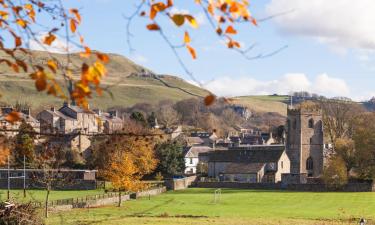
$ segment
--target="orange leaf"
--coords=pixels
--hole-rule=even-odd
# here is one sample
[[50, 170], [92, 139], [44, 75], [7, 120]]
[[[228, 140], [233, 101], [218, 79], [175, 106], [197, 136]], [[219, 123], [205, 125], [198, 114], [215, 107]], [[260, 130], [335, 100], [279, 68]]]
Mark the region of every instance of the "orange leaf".
[[27, 24], [27, 21], [21, 19], [17, 19], [16, 22], [17, 24], [23, 28], [26, 28]]
[[106, 54], [100, 53], [95, 54], [97, 55], [97, 56], [102, 62], [107, 63], [109, 62], [109, 56]]
[[160, 27], [155, 23], [151, 24], [149, 24], [147, 25], [147, 29], [153, 31], [160, 30]]
[[13, 123], [20, 120], [21, 118], [21, 114], [19, 112], [13, 111], [9, 113], [5, 118], [5, 120], [11, 123]]
[[45, 37], [43, 43], [50, 46], [53, 42], [54, 40], [55, 42], [56, 36], [51, 33], [49, 33], [49, 35]]
[[171, 18], [174, 23], [178, 26], [182, 26], [184, 24], [185, 20], [185, 16], [181, 14], [174, 14]]
[[211, 105], [215, 102], [216, 98], [216, 96], [215, 96], [211, 94], [207, 96], [204, 98], [204, 103], [206, 106], [210, 106]]
[[70, 28], [73, 34], [74, 32], [75, 34], [77, 27], [77, 21], [75, 19], [71, 19], [70, 22]]
[[194, 48], [193, 49], [190, 45], [186, 45], [187, 49], [188, 49], [190, 54], [191, 54], [192, 58], [194, 59], [198, 58], [196, 56], [196, 52]]
[[70, 12], [75, 15], [76, 18], [78, 23], [82, 22], [81, 21], [81, 17], [79, 13], [78, 9], [70, 9]]
[[22, 45], [22, 41], [20, 37], [16, 36], [15, 39], [15, 46], [18, 47]]
[[229, 26], [228, 26], [225, 32], [225, 33], [230, 34], [237, 34], [237, 32], [231, 25]]
[[191, 42], [191, 40], [188, 32], [186, 30], [184, 37], [184, 43], [186, 43], [187, 44]]
[[37, 80], [36, 78], [35, 84], [36, 88], [38, 91], [42, 91], [46, 89], [47, 85], [47, 83], [45, 79], [43, 78], [38, 78]]

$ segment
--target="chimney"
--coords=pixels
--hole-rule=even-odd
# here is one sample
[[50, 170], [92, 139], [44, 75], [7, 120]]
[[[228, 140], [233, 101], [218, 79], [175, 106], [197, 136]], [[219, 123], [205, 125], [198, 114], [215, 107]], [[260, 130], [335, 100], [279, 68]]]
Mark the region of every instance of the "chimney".
[[29, 116], [31, 115], [31, 111], [30, 108], [25, 108], [27, 109], [22, 109], [21, 112], [26, 115]]

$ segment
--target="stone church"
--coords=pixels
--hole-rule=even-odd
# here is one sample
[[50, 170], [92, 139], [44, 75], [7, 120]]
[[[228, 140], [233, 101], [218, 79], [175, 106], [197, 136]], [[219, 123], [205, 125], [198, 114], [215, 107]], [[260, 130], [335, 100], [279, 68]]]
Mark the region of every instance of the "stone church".
[[297, 108], [289, 107], [287, 111], [287, 129], [286, 151], [291, 163], [291, 167], [290, 174], [305, 174], [309, 177], [317, 177], [321, 175], [323, 171], [324, 153], [324, 139], [322, 115], [322, 111], [317, 107], [304, 107], [302, 106]]

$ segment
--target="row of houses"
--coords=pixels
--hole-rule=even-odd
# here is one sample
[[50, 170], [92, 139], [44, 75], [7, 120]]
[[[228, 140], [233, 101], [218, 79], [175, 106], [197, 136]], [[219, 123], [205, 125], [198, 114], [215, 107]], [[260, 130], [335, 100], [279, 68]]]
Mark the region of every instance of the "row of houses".
[[31, 114], [29, 109], [22, 110], [19, 112], [21, 120], [11, 123], [6, 119], [7, 115], [16, 109], [9, 107], [2, 107], [1, 109], [0, 124], [1, 122], [2, 133], [8, 136], [13, 136], [17, 134], [19, 126], [23, 121], [31, 125], [36, 132], [60, 134], [79, 134], [113, 133], [119, 131], [123, 128], [123, 120], [118, 115], [116, 111], [104, 112], [100, 110], [95, 110], [85, 109], [77, 106], [64, 103], [62, 107], [58, 109], [51, 107], [50, 109], [46, 109], [38, 113], [35, 118]]

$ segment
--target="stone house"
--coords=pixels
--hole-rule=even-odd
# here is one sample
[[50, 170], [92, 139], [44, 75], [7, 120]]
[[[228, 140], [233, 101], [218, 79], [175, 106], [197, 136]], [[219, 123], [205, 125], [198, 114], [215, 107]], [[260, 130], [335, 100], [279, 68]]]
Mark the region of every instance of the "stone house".
[[281, 181], [281, 175], [283, 174], [290, 173], [290, 161], [285, 150], [285, 146], [281, 145], [264, 145], [260, 146], [245, 148], [241, 148], [224, 151], [216, 151], [201, 154], [208, 157], [208, 176], [211, 177], [216, 178], [222, 181], [231, 181], [255, 183], [276, 183]]
[[99, 121], [98, 123], [98, 127], [99, 133], [104, 133], [108, 134], [117, 132], [122, 130], [124, 126], [124, 123], [122, 119], [118, 117], [118, 113], [117, 111], [103, 112], [100, 110], [94, 110], [94, 111], [98, 116]]
[[12, 107], [3, 107], [2, 109], [1, 107], [0, 124], [0, 129], [5, 130], [0, 133], [8, 137], [12, 137], [16, 135], [17, 135], [18, 131], [17, 131], [22, 123], [22, 122], [26, 122], [28, 124], [33, 128], [35, 132], [40, 132], [40, 125], [39, 121], [32, 116], [31, 113], [30, 109], [26, 109], [19, 112], [21, 120], [11, 123], [9, 122], [5, 119], [8, 114], [16, 110]]
[[77, 106], [64, 103], [63, 107], [56, 111], [54, 107], [49, 110], [44, 110], [37, 115], [37, 118], [40, 122], [40, 127], [44, 132], [59, 133], [63, 134], [76, 133], [91, 134], [100, 132], [99, 130], [97, 115], [93, 111], [81, 108]]
[[196, 174], [197, 172], [197, 167], [200, 161], [199, 154], [208, 152], [213, 151], [213, 149], [207, 146], [190, 146], [192, 147], [187, 147], [185, 150], [184, 156], [185, 158], [185, 174]]

